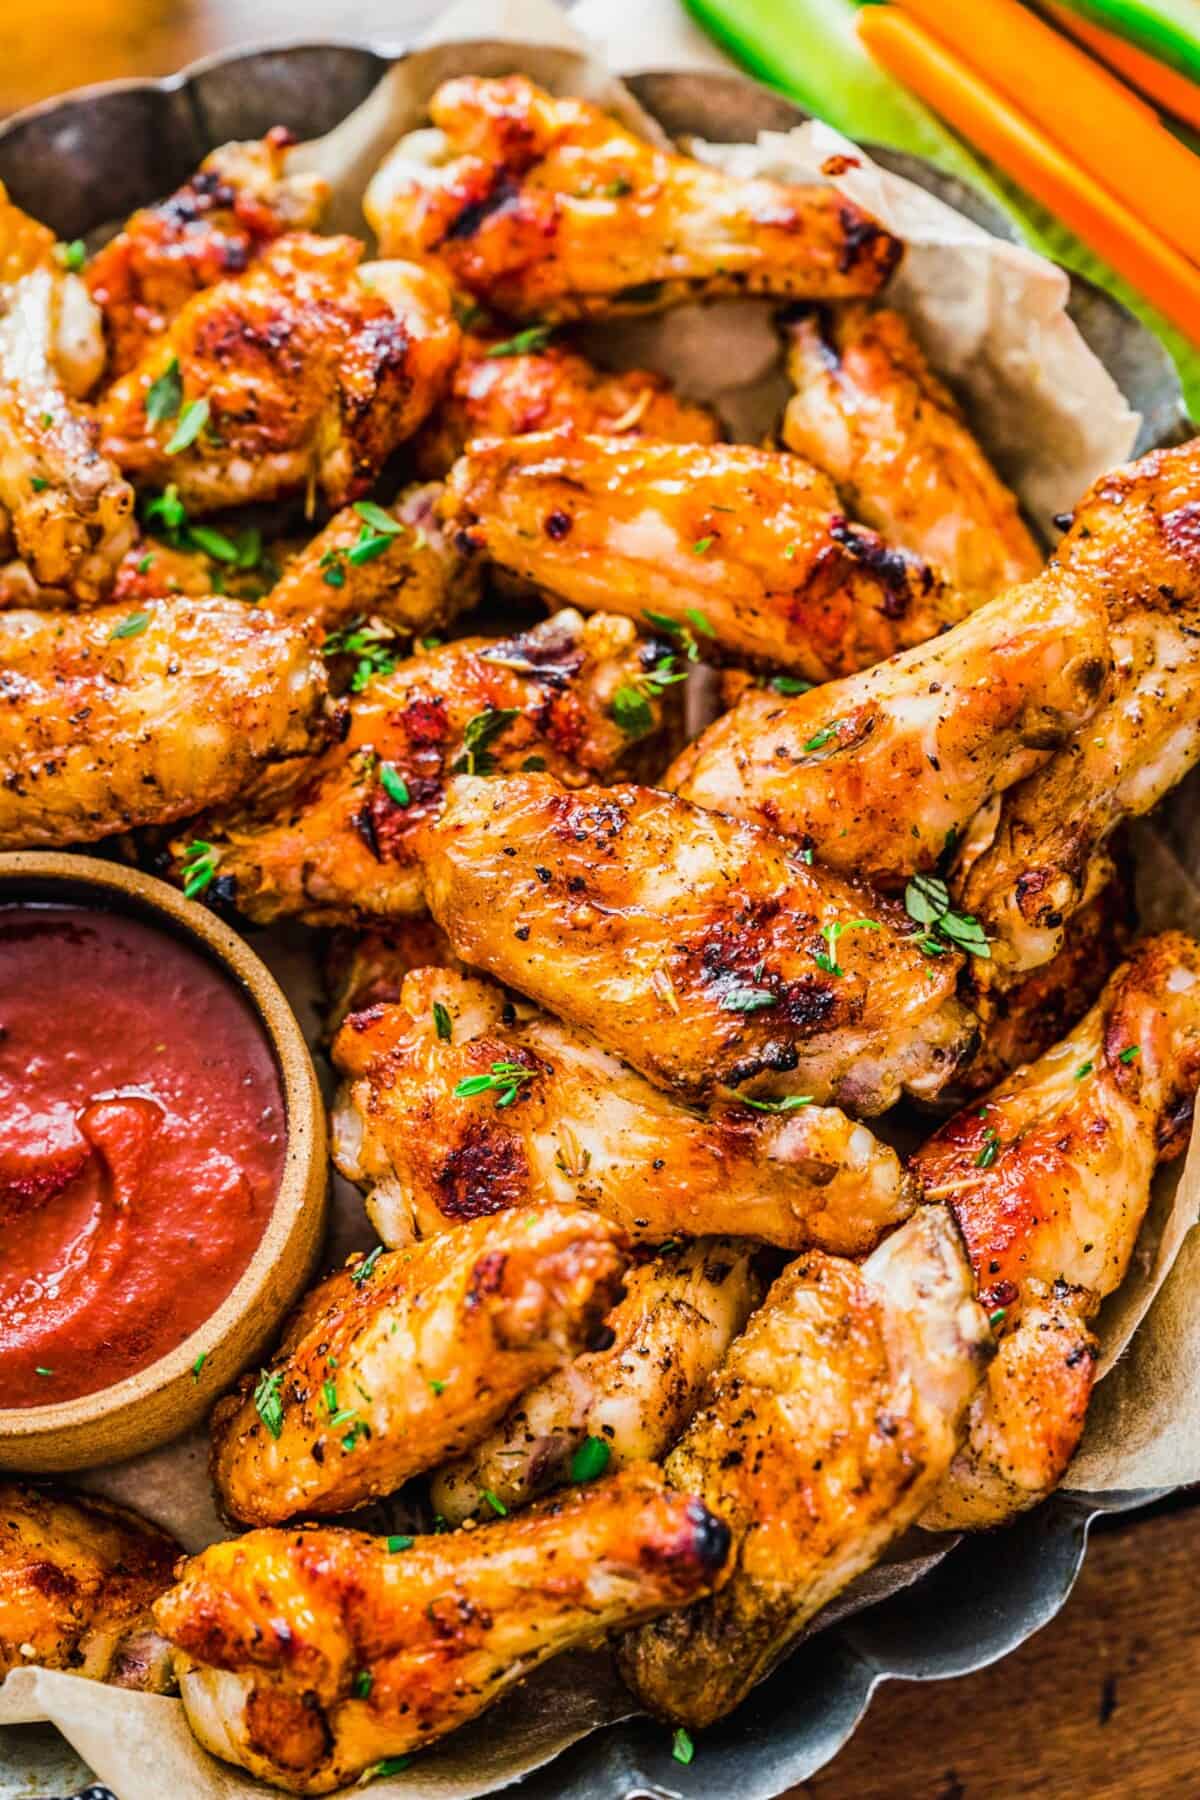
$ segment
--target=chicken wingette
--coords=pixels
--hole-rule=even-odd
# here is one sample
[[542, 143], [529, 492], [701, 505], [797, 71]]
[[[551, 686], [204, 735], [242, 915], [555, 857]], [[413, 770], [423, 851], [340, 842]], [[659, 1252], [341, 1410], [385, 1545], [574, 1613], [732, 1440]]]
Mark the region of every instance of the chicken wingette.
[[225, 1511], [240, 1524], [265, 1524], [346, 1511], [397, 1489], [405, 1480], [461, 1452], [492, 1428], [522, 1391], [586, 1346], [615, 1299], [625, 1264], [622, 1233], [596, 1214], [578, 1207], [550, 1207], [475, 1221], [404, 1251], [378, 1251], [329, 1277], [311, 1292], [294, 1315], [272, 1364], [219, 1403], [212, 1417], [213, 1480]]
[[706, 1384], [763, 1295], [763, 1282], [754, 1267], [752, 1249], [739, 1239], [706, 1238], [664, 1252], [628, 1272], [624, 1295], [605, 1321], [608, 1346], [585, 1352], [529, 1390], [492, 1433], [465, 1455], [436, 1472], [429, 1486], [435, 1514], [454, 1527], [470, 1517], [486, 1522], [495, 1512], [495, 1501], [511, 1513], [551, 1489], [636, 1462], [660, 1460], [678, 1440], [697, 1409]]
[[795, 392], [780, 427], [784, 444], [831, 477], [851, 513], [898, 546], [920, 556], [942, 571], [958, 592], [978, 604], [1035, 575], [1043, 558], [1020, 516], [1017, 501], [988, 462], [948, 389], [933, 373], [905, 318], [894, 310], [853, 301], [837, 307], [797, 308], [783, 319], [788, 371]]
[[619, 1647], [620, 1669], [641, 1703], [656, 1715], [687, 1726], [707, 1726], [729, 1713], [782, 1658], [807, 1623], [914, 1521], [951, 1462], [991, 1346], [986, 1317], [972, 1296], [971, 1272], [957, 1231], [944, 1209], [928, 1207], [898, 1230], [862, 1266], [814, 1252], [795, 1261], [780, 1276], [715, 1375], [700, 1411], [664, 1466], [668, 1483], [700, 1497], [733, 1531], [733, 1573], [712, 1598], [626, 1636]]
[[445, 808], [422, 832], [419, 844], [429, 908], [460, 957], [581, 1028], [660, 1087], [684, 1100], [702, 1100], [727, 1087], [757, 1098], [805, 1095], [867, 1114], [887, 1109], [902, 1092], [932, 1098], [973, 1048], [976, 1022], [954, 996], [959, 957], [926, 955], [897, 904], [806, 863], [784, 839], [657, 791], [629, 785], [572, 794], [543, 774], [485, 780], [459, 778], [448, 786]]
[[429, 271], [396, 262], [359, 265], [363, 246], [355, 239], [294, 233], [273, 242], [246, 272], [196, 294], [100, 401], [104, 452], [141, 487], [173, 483], [188, 509], [201, 512], [293, 495], [319, 496], [334, 508], [365, 495], [390, 453], [417, 428], [442, 394], [455, 359], [460, 336], [445, 285]]
[[875, 294], [900, 260], [901, 244], [863, 210], [828, 186], [739, 179], [639, 139], [598, 106], [575, 98], [554, 98], [520, 74], [496, 79], [465, 77], [443, 83], [429, 103], [433, 128], [403, 138], [372, 177], [363, 205], [385, 255], [410, 257], [437, 266], [455, 286], [506, 315], [538, 322], [659, 310], [682, 301], [727, 295], [770, 294], [804, 300]]
[[320, 1794], [378, 1772], [480, 1714], [547, 1658], [707, 1593], [720, 1577], [729, 1552], [729, 1530], [700, 1503], [665, 1488], [659, 1471], [643, 1465], [485, 1528], [406, 1540], [335, 1529], [263, 1530], [211, 1547], [185, 1565], [180, 1581], [158, 1604], [156, 1618], [177, 1649], [181, 1696], [192, 1730], [211, 1752], [292, 1793]]
[[174, 1686], [169, 1648], [154, 1626], [150, 1605], [169, 1587], [180, 1548], [169, 1535], [132, 1512], [94, 1496], [70, 1495], [19, 1481], [0, 1482], [0, 1681], [15, 1668], [38, 1666], [158, 1694]]
[[316, 228], [328, 196], [328, 184], [317, 175], [286, 172], [290, 134], [278, 126], [259, 141], [225, 143], [205, 158], [194, 175], [170, 196], [138, 210], [87, 264], [86, 283], [103, 314], [108, 346], [108, 376], [115, 379], [136, 365], [151, 344], [196, 292], [243, 272], [267, 245], [286, 232]]
[[979, 1290], [1000, 1337], [999, 1353], [970, 1409], [968, 1437], [943, 1484], [929, 1500], [921, 1522], [933, 1529], [994, 1526], [1044, 1497], [1062, 1478], [1082, 1432], [1098, 1348], [1091, 1326], [1102, 1298], [1119, 1286], [1133, 1253], [1156, 1166], [1186, 1148], [1200, 1069], [1200, 944], [1174, 931], [1145, 941], [1110, 980], [1099, 1002], [1061, 1043], [948, 1122], [917, 1154], [911, 1163], [929, 1200], [949, 1203], [963, 1231]]
[[280, 776], [280, 768], [317, 750], [327, 736], [325, 670], [320, 656], [301, 633], [234, 600], [151, 600], [136, 610], [111, 606], [76, 615], [13, 611], [0, 613], [0, 848], [52, 847], [95, 840], [137, 826], [169, 823], [206, 806], [225, 804]]
[[[187, 883], [197, 841], [203, 844], [215, 896], [260, 923], [289, 915], [317, 925], [383, 920], [424, 910], [424, 879], [414, 844], [422, 826], [437, 810], [454, 772], [547, 768], [573, 788], [616, 770], [638, 743], [612, 716], [615, 695], [663, 678], [674, 661], [668, 645], [646, 642], [625, 619], [565, 611], [510, 639], [460, 639], [402, 662], [351, 696], [338, 740], [300, 773], [288, 793], [267, 795], [264, 804], [199, 819], [173, 844], [173, 873]], [[642, 699], [650, 740], [663, 717], [665, 702], [652, 690]], [[370, 634], [361, 639], [369, 664], [393, 660]], [[346, 631], [323, 647], [352, 650], [356, 633]]]
[[702, 1116], [659, 1091], [595, 1042], [549, 1016], [523, 1008], [520, 1018], [499, 988], [444, 968], [425, 968], [404, 978], [397, 1005], [378, 1005], [349, 1017], [331, 1051], [344, 1083], [333, 1112], [334, 1154], [339, 1171], [367, 1190], [367, 1209], [382, 1240], [392, 1245], [459, 1226], [464, 1220], [514, 1207], [577, 1202], [594, 1208], [641, 1243], [726, 1231], [793, 1250], [815, 1245], [844, 1254], [863, 1254], [911, 1211], [912, 1197], [895, 1152], [834, 1107], [724, 1101]]
[[893, 887], [910, 874], [934, 870], [983, 805], [1043, 764], [1102, 705], [1111, 668], [1107, 611], [1095, 588], [1072, 582], [1068, 571], [1051, 569], [1022, 587], [987, 604], [944, 635], [860, 673], [798, 695], [755, 685], [680, 754], [664, 784], [699, 805], [754, 821], [795, 839], [824, 864]]
[[414, 970], [430, 968], [460, 968], [444, 936], [428, 914], [414, 914], [362, 931], [348, 927], [335, 929], [326, 935], [321, 957], [322, 986], [327, 1009], [324, 1022], [326, 1038], [331, 1042], [350, 1014], [379, 1006], [392, 1006], [400, 1001], [405, 977]]
[[694, 446], [590, 436], [566, 430], [472, 443], [451, 471], [443, 510], [455, 530], [489, 559], [572, 605], [622, 612], [688, 633], [699, 649], [770, 665], [816, 682], [847, 675], [933, 636], [962, 615], [961, 603], [927, 562], [885, 544], [877, 533], [848, 520], [828, 478], [788, 454], [741, 445]]

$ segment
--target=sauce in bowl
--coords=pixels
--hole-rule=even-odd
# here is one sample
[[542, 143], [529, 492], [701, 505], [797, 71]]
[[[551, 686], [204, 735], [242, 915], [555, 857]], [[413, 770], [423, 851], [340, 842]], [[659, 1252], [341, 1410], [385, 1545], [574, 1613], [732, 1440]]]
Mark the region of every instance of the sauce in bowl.
[[0, 1407], [32, 1407], [96, 1392], [148, 1366], [184, 1341], [225, 1299], [249, 1264], [271, 1214], [286, 1158], [286, 1119], [281, 1078], [267, 1037], [247, 999], [219, 968], [185, 943], [124, 913], [53, 904], [0, 905]]

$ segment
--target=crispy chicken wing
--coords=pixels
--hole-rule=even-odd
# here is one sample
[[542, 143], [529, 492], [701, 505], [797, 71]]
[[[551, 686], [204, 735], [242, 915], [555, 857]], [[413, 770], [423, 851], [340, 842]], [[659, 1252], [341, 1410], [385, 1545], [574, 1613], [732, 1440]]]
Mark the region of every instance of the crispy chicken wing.
[[1000, 1352], [971, 1408], [968, 1438], [922, 1518], [929, 1528], [983, 1527], [999, 1523], [1050, 1493], [1062, 1477], [1081, 1433], [1092, 1384], [1096, 1345], [1090, 1326], [1101, 1299], [1121, 1283], [1134, 1248], [1156, 1165], [1185, 1148], [1200, 1071], [1200, 946], [1178, 932], [1146, 940], [1109, 982], [1101, 999], [1070, 1035], [1036, 1062], [1009, 1076], [982, 1105], [976, 1101], [942, 1128], [912, 1162], [929, 1198], [949, 1202], [963, 1230], [982, 1300], [1000, 1331]]
[[32, 1665], [55, 1669], [133, 1689], [161, 1693], [173, 1686], [168, 1647], [154, 1628], [150, 1605], [170, 1584], [179, 1546], [164, 1532], [130, 1511], [93, 1496], [69, 1495], [22, 1482], [0, 1482], [0, 1681], [13, 1669]]
[[294, 233], [272, 243], [245, 274], [197, 293], [100, 402], [104, 449], [140, 486], [174, 482], [185, 505], [201, 512], [308, 491], [336, 507], [365, 494], [387, 457], [424, 420], [448, 381], [460, 338], [445, 285], [431, 272], [396, 262], [359, 265], [363, 246], [354, 239]]
[[56, 261], [54, 236], [11, 203], [0, 183], [0, 558], [12, 550], [27, 565], [33, 585], [89, 603], [103, 596], [134, 534], [132, 490], [112, 461], [100, 453], [97, 422], [81, 398], [99, 375], [104, 353], [99, 317], [80, 278]]
[[374, 1007], [395, 1005], [400, 1000], [405, 977], [414, 970], [435, 967], [461, 969], [442, 931], [426, 913], [404, 917], [364, 932], [342, 927], [327, 934], [321, 957], [322, 982], [327, 1006], [324, 1035], [331, 1041], [350, 1014]]
[[1100, 596], [1052, 569], [1017, 591], [997, 598], [939, 638], [858, 674], [799, 695], [780, 694], [773, 685], [749, 688], [736, 705], [685, 749], [668, 774], [665, 784], [693, 802], [768, 826], [798, 840], [829, 866], [892, 887], [914, 872], [932, 870], [983, 805], [1035, 769], [1096, 712], [1104, 697], [1111, 663], [1106, 609]]
[[653, 311], [690, 299], [767, 293], [811, 300], [874, 294], [884, 285], [901, 256], [901, 245], [864, 211], [829, 187], [740, 179], [637, 138], [605, 111], [583, 100], [552, 97], [521, 75], [498, 79], [462, 78], [443, 83], [430, 103], [433, 128], [403, 138], [374, 175], [363, 204], [384, 253], [430, 262], [460, 288], [509, 316], [541, 321]]
[[159, 1603], [156, 1617], [178, 1650], [181, 1693], [190, 1724], [206, 1749], [293, 1793], [325, 1793], [377, 1767], [383, 1760], [419, 1749], [481, 1713], [547, 1658], [702, 1595], [719, 1579], [728, 1554], [729, 1531], [697, 1501], [665, 1489], [660, 1472], [645, 1465], [485, 1528], [404, 1542], [342, 1530], [260, 1531], [211, 1547], [186, 1565], [180, 1582]]
[[851, 302], [835, 308], [802, 308], [784, 317], [788, 374], [795, 390], [781, 427], [783, 443], [830, 476], [853, 515], [943, 571], [957, 591], [978, 604], [1035, 575], [1043, 560], [1019, 513], [1016, 499], [989, 464], [946, 386], [935, 376], [904, 317], [890, 308]]
[[961, 605], [927, 563], [885, 545], [876, 533], [848, 521], [827, 478], [788, 454], [738, 445], [689, 446], [578, 435], [569, 430], [473, 443], [448, 476], [445, 509], [453, 525], [492, 560], [574, 605], [644, 616], [648, 610], [694, 632], [699, 647], [782, 668], [817, 682], [844, 675], [929, 638], [961, 615]]
[[866, 1113], [884, 1110], [904, 1090], [924, 1098], [938, 1092], [974, 1044], [975, 1022], [954, 997], [957, 957], [924, 957], [897, 905], [800, 860], [784, 840], [653, 790], [629, 786], [572, 795], [545, 776], [534, 774], [487, 781], [459, 779], [449, 785], [445, 809], [421, 836], [428, 905], [460, 957], [584, 1029], [662, 1088], [686, 1099], [704, 1099], [723, 1086], [761, 1095], [806, 1095]]
[[[425, 968], [404, 979], [399, 1003], [350, 1016], [331, 1052], [345, 1080], [333, 1117], [335, 1162], [343, 1174], [368, 1189], [367, 1209], [383, 1241], [393, 1244], [456, 1227], [464, 1220], [510, 1207], [578, 1202], [595, 1208], [641, 1242], [727, 1231], [797, 1250], [813, 1244], [845, 1254], [863, 1253], [911, 1210], [911, 1197], [895, 1153], [835, 1108], [811, 1106], [776, 1113], [734, 1101], [700, 1116], [657, 1090], [588, 1037], [525, 1007], [519, 1018], [501, 990], [443, 968]], [[512, 1071], [507, 1085], [497, 1077], [478, 1092], [461, 1093], [501, 1067]]]
[[293, 140], [281, 126], [257, 141], [227, 143], [211, 153], [187, 182], [167, 198], [135, 212], [124, 227], [92, 259], [85, 274], [90, 291], [103, 312], [109, 350], [108, 373], [111, 379], [133, 369], [156, 338], [196, 292], [243, 272], [268, 244], [285, 232], [315, 228], [328, 198], [328, 184], [316, 175], [285, 173], [286, 152]]
[[231, 599], [148, 601], [137, 612], [111, 606], [75, 616], [18, 611], [0, 613], [0, 849], [85, 843], [139, 825], [166, 824], [207, 805], [223, 804], [252, 791], [256, 782], [277, 776], [280, 764], [316, 750], [326, 734], [324, 671], [321, 658], [300, 633]]
[[406, 1250], [380, 1252], [331, 1276], [310, 1293], [295, 1314], [270, 1368], [218, 1403], [212, 1419], [214, 1481], [225, 1509], [240, 1524], [269, 1524], [348, 1510], [394, 1490], [410, 1477], [462, 1451], [492, 1428], [521, 1392], [585, 1346], [614, 1300], [624, 1267], [621, 1233], [584, 1208], [549, 1207], [475, 1222]]
[[669, 1484], [697, 1494], [734, 1533], [733, 1573], [717, 1594], [678, 1615], [627, 1635], [619, 1648], [621, 1670], [642, 1704], [657, 1715], [691, 1726], [707, 1726], [731, 1711], [779, 1661], [809, 1620], [911, 1524], [949, 1465], [990, 1348], [986, 1317], [972, 1298], [970, 1269], [957, 1232], [944, 1210], [927, 1208], [890, 1237], [862, 1267], [815, 1252], [792, 1263], [772, 1288], [710, 1384], [705, 1403], [664, 1467]]
[[754, 1268], [751, 1249], [738, 1239], [706, 1238], [672, 1249], [628, 1272], [624, 1295], [607, 1318], [608, 1347], [583, 1353], [529, 1390], [493, 1432], [470, 1452], [436, 1472], [429, 1495], [438, 1515], [454, 1526], [470, 1516], [487, 1522], [498, 1500], [507, 1511], [515, 1511], [552, 1488], [637, 1462], [659, 1460], [677, 1441], [699, 1405], [705, 1385], [762, 1296], [763, 1285]]
[[[259, 923], [290, 915], [317, 925], [383, 919], [424, 909], [424, 881], [414, 845], [420, 828], [440, 806], [448, 780], [456, 770], [509, 770], [544, 765], [572, 787], [603, 776], [619, 766], [634, 742], [610, 715], [614, 694], [669, 658], [667, 647], [644, 643], [625, 619], [565, 611], [510, 639], [462, 639], [410, 659], [370, 683], [350, 701], [344, 734], [307, 768], [289, 795], [227, 817], [206, 818], [174, 845], [176, 874], [187, 859], [189, 842], [197, 833], [209, 846], [219, 896]], [[662, 701], [644, 701], [652, 729], [662, 717]]]

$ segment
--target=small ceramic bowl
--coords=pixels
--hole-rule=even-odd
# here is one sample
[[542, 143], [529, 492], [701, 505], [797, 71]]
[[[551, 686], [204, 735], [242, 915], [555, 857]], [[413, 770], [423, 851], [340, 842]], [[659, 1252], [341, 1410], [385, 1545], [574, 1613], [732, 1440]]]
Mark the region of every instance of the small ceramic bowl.
[[[309, 1051], [295, 1017], [273, 976], [235, 931], [167, 885], [134, 869], [90, 857], [57, 853], [0, 853], [0, 904], [34, 899], [122, 911], [191, 945], [221, 969], [246, 995], [274, 1052], [284, 1090], [287, 1136], [284, 1169], [269, 1221], [245, 1273], [213, 1314], [181, 1345], [136, 1374], [91, 1395], [35, 1407], [0, 1408], [0, 1468], [31, 1473], [60, 1472], [123, 1459], [161, 1445], [197, 1423], [241, 1371], [256, 1360], [311, 1279], [322, 1243], [328, 1192], [328, 1162], [325, 1111]], [[199, 1378], [192, 1372], [203, 1355]]]

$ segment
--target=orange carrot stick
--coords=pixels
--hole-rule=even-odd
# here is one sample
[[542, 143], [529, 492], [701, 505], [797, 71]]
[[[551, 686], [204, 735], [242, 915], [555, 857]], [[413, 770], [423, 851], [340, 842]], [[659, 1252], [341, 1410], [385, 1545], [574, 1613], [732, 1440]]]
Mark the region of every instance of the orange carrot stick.
[[1016, 0], [970, 0], [969, 6], [944, 0], [898, 0], [904, 14], [925, 27], [948, 50], [1006, 96], [1026, 118], [1178, 250], [1200, 265], [1200, 160], [1166, 129], [1153, 110], [1078, 46], [1041, 21]]
[[869, 6], [858, 15], [857, 30], [867, 49], [895, 76], [912, 89], [964, 137], [1036, 197], [1175, 322], [1194, 341], [1200, 344], [1200, 272], [1139, 217], [1073, 162], [1048, 138], [918, 24], [893, 6]]
[[1092, 20], [1053, 0], [1043, 0], [1043, 4], [1062, 26], [1162, 109], [1200, 130], [1200, 86], [1176, 70], [1162, 63], [1135, 45], [1095, 24]]

